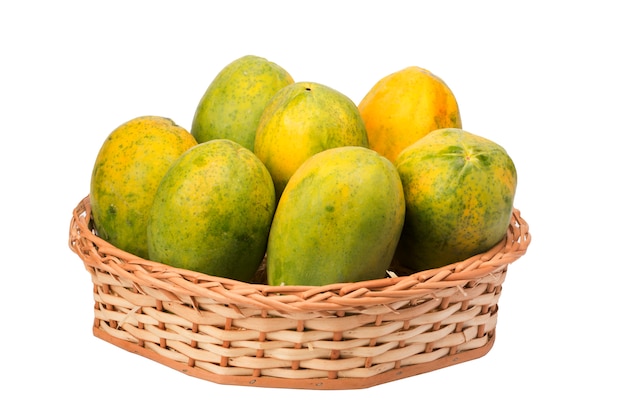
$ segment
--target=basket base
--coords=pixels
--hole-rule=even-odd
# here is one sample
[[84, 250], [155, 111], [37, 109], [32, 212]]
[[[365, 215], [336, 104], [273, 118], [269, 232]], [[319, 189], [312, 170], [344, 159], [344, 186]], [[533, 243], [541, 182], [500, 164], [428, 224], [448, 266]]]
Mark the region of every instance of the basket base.
[[371, 377], [363, 378], [348, 378], [328, 379], [322, 378], [300, 379], [289, 379], [263, 376], [259, 377], [245, 376], [219, 375], [161, 356], [155, 352], [131, 342], [114, 337], [97, 327], [93, 327], [94, 336], [125, 350], [152, 360], [191, 376], [212, 382], [224, 385], [253, 386], [271, 388], [282, 388], [324, 390], [362, 389], [436, 370], [480, 358], [490, 351], [495, 341], [495, 331], [484, 346], [459, 353], [443, 357], [430, 362], [406, 366], [399, 369], [393, 369]]

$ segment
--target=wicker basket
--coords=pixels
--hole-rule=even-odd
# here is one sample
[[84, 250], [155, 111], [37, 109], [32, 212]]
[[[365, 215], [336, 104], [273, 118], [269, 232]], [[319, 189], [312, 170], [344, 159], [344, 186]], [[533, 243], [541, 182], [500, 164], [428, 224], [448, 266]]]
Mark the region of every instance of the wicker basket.
[[395, 274], [375, 280], [318, 287], [274, 286], [246, 283], [176, 268], [142, 259], [116, 248], [92, 233], [88, 195], [76, 206], [71, 220], [69, 243], [71, 249], [81, 258], [92, 277], [95, 306], [94, 335], [119, 347], [195, 377], [222, 384], [313, 389], [351, 389], [368, 387], [434, 370], [481, 357], [490, 350], [494, 342], [499, 298], [508, 265], [524, 255], [530, 242], [527, 223], [514, 211], [506, 238], [490, 251], [442, 268], [401, 276]]

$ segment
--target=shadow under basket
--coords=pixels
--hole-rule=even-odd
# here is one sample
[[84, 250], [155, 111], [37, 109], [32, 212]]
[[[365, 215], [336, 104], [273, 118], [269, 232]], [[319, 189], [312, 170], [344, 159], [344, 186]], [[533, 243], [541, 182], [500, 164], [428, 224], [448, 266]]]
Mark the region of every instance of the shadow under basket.
[[[121, 348], [195, 377], [221, 384], [283, 388], [320, 389], [350, 389], [365, 388], [435, 370], [484, 356], [494, 344], [499, 299], [509, 264], [523, 256], [531, 240], [527, 224], [515, 208], [505, 239], [489, 251], [445, 267], [408, 274], [390, 273], [390, 277], [367, 281], [314, 287], [253, 284], [172, 267], [140, 258], [119, 249], [96, 236], [92, 227], [90, 201], [88, 195], [75, 207], [70, 226], [69, 246], [81, 259], [92, 278], [95, 316], [93, 331], [95, 336]], [[258, 274], [265, 272], [262, 264]]]

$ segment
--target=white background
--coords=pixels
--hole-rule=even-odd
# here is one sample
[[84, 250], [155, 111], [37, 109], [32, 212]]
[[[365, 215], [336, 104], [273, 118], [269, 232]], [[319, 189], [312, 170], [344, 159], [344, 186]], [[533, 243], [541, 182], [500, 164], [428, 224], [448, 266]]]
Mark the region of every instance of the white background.
[[[623, 13], [610, 1], [581, 2], [531, 1], [522, 2], [450, 1], [267, 1], [179, 2], [148, 1], [96, 2], [40, 1], [3, 2], [0, 8], [0, 155], [2, 260], [0, 293], [1, 415], [143, 415], [332, 415], [523, 415], [625, 415], [623, 398], [625, 366], [623, 337], [625, 281], [623, 262], [624, 217], [622, 201], [625, 158], [625, 82]], [[519, 181], [516, 205], [530, 225], [533, 240], [526, 255], [510, 267], [501, 298], [496, 344], [487, 356], [471, 362], [363, 390], [343, 391], [312, 391], [225, 386], [190, 377], [101, 341], [92, 335], [93, 305], [90, 278], [78, 257], [67, 246], [70, 212], [89, 191], [89, 179], [96, 154], [107, 135], [120, 124], [139, 115], [165, 115], [189, 130], [197, 102], [215, 75], [229, 62], [246, 54], [262, 55], [287, 69], [297, 81], [317, 81], [339, 90], [358, 103], [373, 84], [383, 76], [410, 65], [425, 67], [446, 80], [460, 104], [464, 129], [504, 145], [517, 164]]]

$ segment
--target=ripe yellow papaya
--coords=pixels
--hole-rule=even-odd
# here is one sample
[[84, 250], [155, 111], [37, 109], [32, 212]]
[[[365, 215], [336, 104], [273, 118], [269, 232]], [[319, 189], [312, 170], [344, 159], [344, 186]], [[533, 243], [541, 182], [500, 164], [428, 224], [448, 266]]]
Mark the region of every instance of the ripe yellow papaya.
[[146, 230], [149, 212], [158, 184], [172, 163], [184, 152], [198, 143], [195, 139], [185, 128], [176, 125], [172, 120], [158, 116], [141, 116], [125, 122], [114, 130], [103, 143], [96, 158], [93, 168], [90, 185], [90, 200], [96, 233], [102, 238], [118, 248], [144, 258], [148, 256]]
[[405, 207], [402, 186], [398, 173], [392, 163], [371, 149], [355, 146], [346, 146], [322, 151], [307, 159], [296, 171], [287, 184], [279, 201], [269, 235], [266, 266], [268, 283], [272, 285], [321, 285], [345, 282], [351, 282], [384, 277], [394, 255], [404, 221]]
[[433, 131], [401, 152], [396, 161], [396, 166], [402, 182], [406, 204], [406, 211], [404, 229], [397, 250], [399, 263], [416, 271], [438, 267], [460, 261], [491, 248], [504, 238], [511, 218], [517, 183], [517, 172], [513, 161], [503, 147], [492, 141], [460, 129], [448, 128]]
[[411, 66], [383, 77], [371, 88], [358, 105], [359, 110], [366, 126], [371, 149], [375, 150], [393, 162], [402, 150], [433, 130], [444, 128], [462, 128], [461, 117], [458, 104], [452, 91], [442, 79], [429, 71], [416, 66]]

